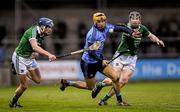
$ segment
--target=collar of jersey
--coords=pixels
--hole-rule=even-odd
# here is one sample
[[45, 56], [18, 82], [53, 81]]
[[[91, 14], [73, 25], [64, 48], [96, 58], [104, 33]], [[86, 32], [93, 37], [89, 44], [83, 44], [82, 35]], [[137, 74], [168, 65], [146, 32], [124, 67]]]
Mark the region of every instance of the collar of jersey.
[[40, 27], [38, 25], [37, 28], [38, 34], [42, 33], [40, 31]]

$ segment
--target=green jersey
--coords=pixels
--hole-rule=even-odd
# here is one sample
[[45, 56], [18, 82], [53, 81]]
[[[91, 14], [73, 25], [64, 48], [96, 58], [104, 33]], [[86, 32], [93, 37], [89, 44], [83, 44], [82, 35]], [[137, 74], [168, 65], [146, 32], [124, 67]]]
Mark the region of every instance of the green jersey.
[[18, 46], [15, 51], [16, 51], [17, 55], [27, 58], [29, 58], [31, 56], [32, 52], [34, 52], [31, 46], [30, 41], [32, 39], [36, 39], [39, 46], [42, 45], [43, 41], [44, 38], [41, 36], [40, 35], [40, 31], [38, 26], [33, 26], [31, 27], [27, 30], [25, 32], [22, 37]]
[[[117, 52], [119, 52], [121, 54], [129, 56], [130, 55], [132, 56], [137, 55], [138, 48], [142, 38], [145, 37], [147, 37], [150, 33], [150, 32], [144, 25], [140, 24], [140, 27], [139, 25], [138, 30], [141, 34], [141, 36], [137, 38], [135, 38], [129, 37], [131, 36], [125, 33], [122, 33], [121, 40], [121, 41], [118, 47]], [[127, 26], [128, 27], [131, 29], [130, 25], [128, 23]]]

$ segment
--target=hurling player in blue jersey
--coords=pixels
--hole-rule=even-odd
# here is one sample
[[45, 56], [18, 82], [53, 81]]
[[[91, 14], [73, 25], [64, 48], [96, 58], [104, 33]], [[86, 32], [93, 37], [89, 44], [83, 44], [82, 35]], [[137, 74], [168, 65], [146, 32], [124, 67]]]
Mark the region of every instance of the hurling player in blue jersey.
[[119, 78], [118, 73], [117, 73], [113, 70], [112, 66], [107, 64], [108, 62], [108, 61], [103, 59], [103, 55], [102, 54], [104, 46], [105, 40], [106, 42], [107, 34], [110, 32], [124, 32], [130, 35], [137, 37], [139, 36], [139, 32], [133, 32], [132, 30], [125, 26], [115, 26], [108, 23], [107, 23], [105, 14], [100, 12], [96, 12], [98, 13], [93, 14], [93, 20], [94, 24], [87, 34], [86, 36], [86, 40], [84, 48], [87, 48], [95, 42], [98, 41], [102, 42], [101, 43], [101, 45], [99, 49], [95, 51], [92, 51], [84, 52], [81, 58], [81, 69], [84, 75], [85, 81], [69, 81], [62, 79], [60, 83], [60, 88], [63, 92], [64, 91], [66, 87], [70, 86], [74, 86], [74, 87], [83, 89], [92, 90], [96, 83], [95, 76], [96, 72], [98, 71], [100, 72], [111, 79], [112, 79], [113, 83], [113, 87], [115, 88], [115, 91], [117, 99], [118, 99], [120, 94], [119, 91], [119, 85], [118, 80]]

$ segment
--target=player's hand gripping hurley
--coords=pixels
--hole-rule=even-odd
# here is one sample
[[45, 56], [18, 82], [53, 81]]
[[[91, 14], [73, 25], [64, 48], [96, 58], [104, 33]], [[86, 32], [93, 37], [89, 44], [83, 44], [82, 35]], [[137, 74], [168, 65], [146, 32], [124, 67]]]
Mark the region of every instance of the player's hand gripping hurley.
[[96, 41], [96, 42], [92, 44], [92, 45], [87, 48], [79, 50], [65, 54], [57, 56], [57, 58], [60, 58], [72, 55], [81, 53], [87, 51], [91, 51], [99, 49], [99, 48], [101, 45], [102, 44], [98, 41]]

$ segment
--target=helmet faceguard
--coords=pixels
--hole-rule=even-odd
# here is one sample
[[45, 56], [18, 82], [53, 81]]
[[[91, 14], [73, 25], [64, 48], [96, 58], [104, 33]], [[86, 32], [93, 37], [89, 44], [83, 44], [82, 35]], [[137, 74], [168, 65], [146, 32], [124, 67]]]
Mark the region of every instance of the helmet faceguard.
[[130, 11], [129, 18], [129, 19], [134, 18], [135, 16], [135, 18], [139, 17], [140, 20], [141, 18], [141, 14], [139, 12], [135, 11], [131, 12]]
[[138, 28], [141, 23], [141, 14], [139, 12], [135, 11], [131, 12], [130, 11], [129, 18], [129, 22], [132, 28], [134, 29]]
[[106, 17], [104, 13], [98, 12], [94, 14], [93, 15], [93, 20], [94, 24], [98, 23], [96, 22], [102, 20], [106, 20]]

